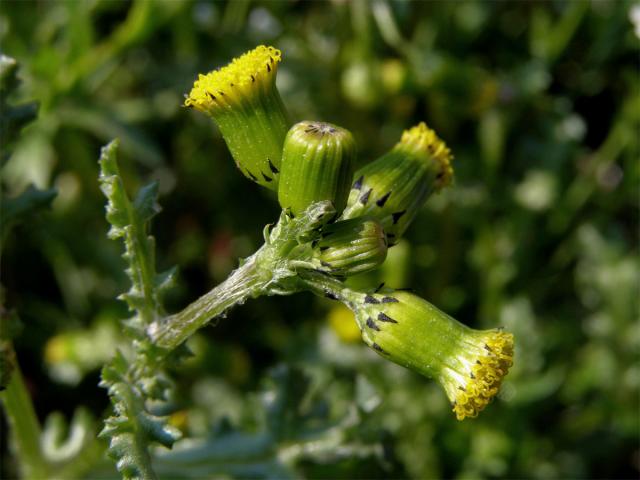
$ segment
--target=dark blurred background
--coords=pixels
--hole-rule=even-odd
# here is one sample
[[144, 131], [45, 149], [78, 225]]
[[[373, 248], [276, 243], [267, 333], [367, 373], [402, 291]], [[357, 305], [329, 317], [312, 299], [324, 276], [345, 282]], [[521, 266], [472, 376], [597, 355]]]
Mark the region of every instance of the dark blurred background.
[[252, 300], [191, 340], [195, 356], [176, 374], [185, 411], [175, 420], [188, 435], [199, 436], [221, 415], [249, 424], [250, 400], [268, 369], [281, 362], [325, 369], [334, 386], [325, 393], [339, 403], [356, 382], [367, 381], [370, 412], [365, 423], [383, 431], [389, 462], [369, 463], [356, 459], [302, 469], [309, 477], [512, 478], [638, 478], [640, 463], [639, 260], [638, 243], [640, 96], [639, 68], [640, 4], [626, 1], [450, 2], [333, 1], [329, 2], [79, 1], [0, 2], [0, 40], [3, 53], [17, 59], [23, 84], [13, 102], [36, 100], [40, 107], [37, 120], [24, 129], [2, 174], [2, 189], [12, 197], [31, 185], [58, 190], [51, 209], [16, 227], [4, 242], [1, 272], [7, 305], [19, 312], [25, 331], [14, 343], [40, 418], [57, 409], [68, 415], [82, 403], [100, 419], [109, 406], [106, 392], [98, 387], [99, 369], [122, 340], [118, 320], [127, 316], [125, 305], [114, 298], [128, 288], [119, 243], [107, 240], [103, 197], [97, 185], [99, 147], [117, 136], [121, 142], [120, 164], [130, 193], [151, 180], [159, 181], [163, 211], [154, 221], [159, 271], [178, 264], [181, 276], [166, 305], [175, 312], [225, 278], [238, 261], [260, 246], [263, 226], [278, 217], [276, 196], [249, 182], [237, 170], [212, 120], [180, 106], [195, 77], [264, 42], [284, 51], [277, 84], [293, 120], [325, 120], [351, 129], [358, 143], [361, 164], [389, 150], [405, 129], [423, 120], [447, 142], [455, 156], [456, 185], [430, 200], [381, 270], [361, 281], [411, 288], [449, 314], [475, 328], [505, 327], [517, 336], [516, 362], [497, 401], [476, 419], [457, 423], [438, 384], [383, 361], [363, 345], [349, 313], [309, 294]]

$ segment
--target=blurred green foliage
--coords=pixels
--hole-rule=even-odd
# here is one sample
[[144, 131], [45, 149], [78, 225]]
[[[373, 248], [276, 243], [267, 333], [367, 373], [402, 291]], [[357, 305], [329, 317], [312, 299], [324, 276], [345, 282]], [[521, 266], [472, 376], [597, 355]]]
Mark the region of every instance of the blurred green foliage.
[[[637, 33], [632, 2], [389, 2], [384, 0], [316, 2], [77, 1], [0, 3], [0, 41], [4, 53], [19, 60], [23, 84], [12, 103], [39, 102], [38, 119], [23, 131], [2, 171], [2, 191], [16, 201], [29, 185], [58, 191], [51, 209], [14, 226], [3, 241], [2, 276], [7, 305], [18, 312], [25, 328], [14, 344], [40, 418], [57, 409], [69, 416], [81, 404], [101, 418], [109, 408], [105, 392], [97, 387], [99, 367], [119, 342], [117, 320], [126, 316], [126, 307], [114, 297], [128, 288], [118, 245], [107, 240], [104, 204], [97, 182], [99, 147], [115, 136], [121, 140], [121, 171], [132, 192], [150, 180], [158, 180], [164, 212], [154, 220], [159, 271], [175, 264], [180, 268], [179, 286], [168, 298], [169, 311], [177, 311], [225, 277], [237, 262], [260, 245], [262, 226], [278, 217], [277, 199], [237, 173], [218, 131], [206, 116], [181, 108], [182, 95], [198, 75], [263, 42], [284, 51], [277, 82], [293, 119], [327, 120], [352, 130], [363, 164], [392, 147], [402, 130], [424, 120], [453, 148], [457, 185], [429, 201], [378, 275], [394, 287], [412, 286], [425, 298], [467, 324], [484, 328], [502, 325], [517, 335], [516, 361], [498, 400], [477, 419], [457, 423], [438, 385], [381, 359], [326, 320], [333, 304], [306, 296], [254, 300], [191, 339], [194, 356], [175, 372], [183, 413], [172, 419], [188, 436], [207, 437], [223, 419], [249, 431], [257, 426], [254, 396], [267, 370], [280, 362], [308, 369], [330, 408], [323, 416], [342, 419], [354, 401], [360, 406], [359, 435], [379, 442], [384, 450], [373, 459], [354, 452], [299, 461], [300, 473], [313, 478], [361, 477], [464, 478], [637, 477], [640, 467], [640, 357], [638, 228], [640, 100]], [[15, 470], [5, 447], [2, 477], [11, 478]]]

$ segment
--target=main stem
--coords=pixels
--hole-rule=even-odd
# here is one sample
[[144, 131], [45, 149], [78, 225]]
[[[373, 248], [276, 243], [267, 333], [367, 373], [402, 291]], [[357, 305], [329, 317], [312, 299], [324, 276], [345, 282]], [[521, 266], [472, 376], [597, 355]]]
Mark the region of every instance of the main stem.
[[181, 311], [164, 319], [152, 323], [148, 329], [149, 336], [156, 345], [171, 350], [177, 347], [196, 331], [212, 319], [220, 315], [233, 306], [244, 303], [248, 298], [257, 296], [263, 292], [272, 279], [270, 272], [261, 269], [258, 261], [261, 250], [259, 250], [229, 276], [226, 280], [198, 299]]
[[11, 379], [5, 391], [0, 395], [11, 430], [17, 451], [21, 470], [24, 478], [48, 478], [48, 467], [40, 446], [41, 428], [33, 407], [32, 402], [17, 362], [16, 363]]
[[154, 321], [147, 329], [147, 334], [154, 344], [167, 350], [172, 350], [177, 347], [196, 331], [213, 318], [220, 315], [235, 305], [244, 303], [248, 298], [277, 294], [290, 294], [305, 288], [297, 279], [298, 269], [303, 266], [313, 269], [311, 245], [319, 236], [319, 228], [336, 215], [331, 201], [323, 201], [312, 204], [301, 214], [295, 217], [286, 212], [282, 212], [279, 221], [272, 229], [268, 226], [264, 230], [265, 244], [249, 258], [223, 282], [180, 312], [165, 318]]

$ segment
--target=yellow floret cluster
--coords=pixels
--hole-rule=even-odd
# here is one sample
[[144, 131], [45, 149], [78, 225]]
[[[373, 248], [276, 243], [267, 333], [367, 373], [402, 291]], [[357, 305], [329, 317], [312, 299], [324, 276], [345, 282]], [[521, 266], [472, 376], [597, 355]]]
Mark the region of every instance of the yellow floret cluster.
[[450, 150], [444, 142], [423, 121], [416, 126], [404, 131], [398, 146], [400, 148], [409, 148], [414, 151], [425, 153], [431, 158], [435, 159], [439, 166], [436, 182], [437, 191], [451, 184], [454, 172], [451, 164], [453, 157]]
[[205, 75], [200, 74], [185, 101], [185, 106], [194, 108], [204, 112], [210, 112], [233, 105], [248, 99], [255, 95], [265, 87], [273, 84], [278, 64], [281, 60], [281, 51], [273, 47], [261, 45], [237, 58], [227, 65]]
[[476, 417], [486, 406], [498, 392], [501, 386], [503, 378], [507, 375], [509, 369], [513, 363], [513, 352], [514, 340], [512, 334], [499, 331], [494, 331], [486, 338], [483, 347], [484, 353], [470, 360], [469, 375], [464, 385], [451, 385], [448, 392], [453, 399], [453, 411], [459, 421], [467, 417]]

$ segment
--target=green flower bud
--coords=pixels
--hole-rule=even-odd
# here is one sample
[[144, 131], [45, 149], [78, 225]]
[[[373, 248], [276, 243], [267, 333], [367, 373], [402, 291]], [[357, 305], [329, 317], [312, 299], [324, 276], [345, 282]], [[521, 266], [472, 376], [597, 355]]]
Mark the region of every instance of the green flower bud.
[[450, 164], [452, 157], [449, 149], [424, 122], [404, 132], [400, 142], [388, 153], [357, 171], [347, 204], [342, 216], [345, 219], [368, 216], [378, 219], [382, 224], [392, 245], [404, 232], [430, 194], [450, 184], [452, 180], [453, 170]]
[[335, 275], [347, 276], [371, 270], [379, 266], [384, 262], [387, 252], [387, 246], [386, 237], [380, 223], [374, 220], [358, 218], [339, 222], [325, 226], [322, 231], [322, 239], [314, 246], [314, 258], [320, 262], [322, 267]]
[[459, 420], [469, 417], [475, 417], [492, 399], [498, 392], [503, 379], [512, 365], [513, 355], [513, 335], [499, 330], [478, 331], [461, 324], [426, 301], [409, 292], [401, 291], [391, 291], [371, 294], [353, 293], [354, 298], [349, 299], [349, 304], [354, 311], [365, 342], [381, 355], [392, 361], [438, 381], [443, 387]]
[[328, 123], [304, 121], [295, 125], [289, 130], [284, 143], [278, 196], [280, 204], [284, 209], [289, 209], [296, 215], [301, 214], [311, 203], [327, 200], [331, 201], [339, 214], [344, 208], [349, 194], [350, 184], [353, 177], [353, 166], [355, 154], [355, 143], [349, 131]]
[[287, 118], [287, 113], [275, 84], [278, 63], [281, 61], [281, 52], [273, 47], [260, 46], [236, 59], [226, 66], [199, 77], [185, 101], [185, 106], [191, 107], [208, 114], [214, 119], [238, 167], [246, 177], [272, 190], [277, 190], [278, 178], [283, 142], [290, 124]]

